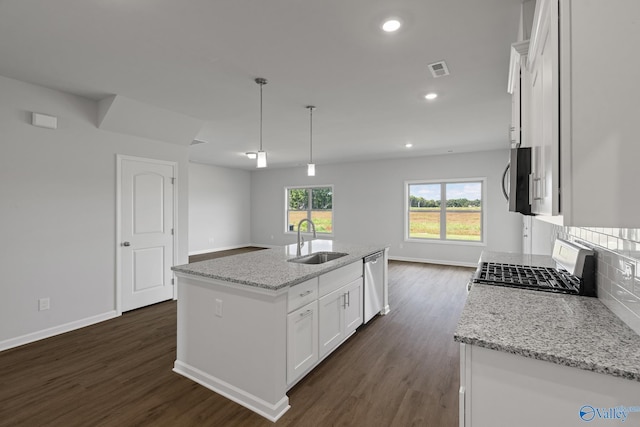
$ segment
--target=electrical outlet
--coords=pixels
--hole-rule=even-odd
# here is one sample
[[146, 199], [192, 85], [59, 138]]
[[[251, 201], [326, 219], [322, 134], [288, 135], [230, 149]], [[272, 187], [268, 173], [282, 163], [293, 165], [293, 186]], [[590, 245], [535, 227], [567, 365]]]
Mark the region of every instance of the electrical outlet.
[[633, 278], [635, 274], [635, 266], [633, 263], [625, 262], [624, 265], [625, 269], [624, 274], [624, 278], [627, 279], [633, 279]]
[[216, 299], [215, 302], [215, 315], [218, 317], [222, 317], [223, 315], [223, 301], [220, 299]]
[[50, 308], [50, 300], [47, 296], [46, 298], [40, 298], [38, 301], [39, 312], [40, 311], [49, 310]]
[[214, 244], [215, 242], [215, 238], [213, 237], [209, 237], [209, 244]]

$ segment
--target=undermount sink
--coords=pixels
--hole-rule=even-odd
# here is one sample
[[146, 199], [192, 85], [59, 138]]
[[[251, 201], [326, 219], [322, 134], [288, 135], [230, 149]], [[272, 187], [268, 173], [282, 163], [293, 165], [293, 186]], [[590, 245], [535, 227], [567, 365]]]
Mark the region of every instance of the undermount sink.
[[334, 252], [317, 252], [306, 256], [292, 259], [289, 260], [289, 262], [304, 264], [322, 264], [327, 262], [333, 260], [340, 258], [347, 255], [346, 253]]

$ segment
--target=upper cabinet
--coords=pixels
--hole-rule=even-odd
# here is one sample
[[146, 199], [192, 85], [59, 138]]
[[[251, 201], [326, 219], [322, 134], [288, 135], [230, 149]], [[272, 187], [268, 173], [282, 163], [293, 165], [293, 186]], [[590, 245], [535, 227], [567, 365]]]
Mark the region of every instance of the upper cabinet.
[[529, 105], [530, 100], [528, 74], [525, 67], [527, 60], [527, 55], [529, 47], [529, 41], [527, 40], [512, 44], [510, 62], [508, 87], [508, 91], [512, 96], [512, 112], [511, 123], [509, 131], [510, 141], [512, 145], [520, 145], [527, 146], [525, 142], [528, 138], [529, 127], [528, 123]]
[[528, 59], [531, 88], [531, 123], [532, 171], [530, 178], [530, 195], [533, 214], [556, 215], [560, 214], [559, 129], [559, 76], [558, 1], [541, 1], [537, 5], [531, 42], [531, 54]]
[[528, 123], [530, 133], [522, 139], [523, 145], [532, 147], [532, 175], [530, 181], [530, 195], [534, 212], [571, 226], [640, 228], [640, 201], [635, 186], [640, 177], [640, 143], [635, 121], [640, 119], [640, 80], [637, 76], [640, 60], [633, 47], [640, 38], [640, 0], [537, 0], [527, 60], [530, 94]]

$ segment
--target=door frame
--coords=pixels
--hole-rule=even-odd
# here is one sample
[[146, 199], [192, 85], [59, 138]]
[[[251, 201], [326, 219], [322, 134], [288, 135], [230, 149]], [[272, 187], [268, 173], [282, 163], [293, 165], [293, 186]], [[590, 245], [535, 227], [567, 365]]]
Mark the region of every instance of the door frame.
[[[122, 282], [121, 278], [122, 270], [122, 248], [121, 244], [122, 220], [121, 204], [122, 190], [122, 164], [124, 160], [128, 160], [172, 166], [174, 173], [174, 180], [177, 180], [178, 172], [178, 166], [177, 162], [128, 155], [116, 154], [116, 221], [115, 240], [114, 244], [115, 248], [115, 266], [116, 270], [115, 291], [115, 308], [118, 316], [122, 315]], [[178, 185], [174, 182], [173, 191], [173, 230], [174, 230], [172, 242], [173, 246], [173, 265], [177, 264], [177, 252], [179, 230], [177, 226], [178, 222]], [[173, 293], [173, 300], [177, 298], [175, 282], [175, 274], [172, 275]]]

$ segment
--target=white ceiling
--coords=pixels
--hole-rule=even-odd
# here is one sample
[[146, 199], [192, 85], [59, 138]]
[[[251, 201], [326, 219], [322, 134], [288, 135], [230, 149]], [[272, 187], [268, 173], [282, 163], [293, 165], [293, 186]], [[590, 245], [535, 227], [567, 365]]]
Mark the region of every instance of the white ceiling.
[[[98, 100], [114, 94], [206, 121], [197, 138], [208, 143], [190, 147], [191, 161], [248, 169], [256, 167], [242, 153], [257, 150], [259, 142], [259, 87], [253, 79], [264, 76], [264, 149], [268, 152], [270, 168], [307, 164], [309, 152], [309, 115], [305, 105], [314, 104], [314, 160], [318, 165], [345, 161], [507, 148], [511, 97], [506, 93], [509, 47], [516, 37], [521, 0], [0, 0], [0, 75], [65, 91]], [[383, 33], [378, 26], [387, 16], [399, 16], [405, 24], [396, 34]], [[434, 80], [426, 65], [441, 60], [446, 60], [452, 75]], [[422, 96], [432, 90], [440, 95], [435, 101], [426, 101]], [[411, 149], [404, 148], [406, 142], [414, 143]]]

